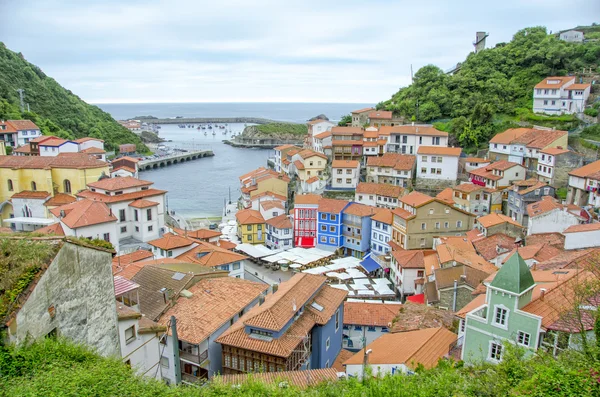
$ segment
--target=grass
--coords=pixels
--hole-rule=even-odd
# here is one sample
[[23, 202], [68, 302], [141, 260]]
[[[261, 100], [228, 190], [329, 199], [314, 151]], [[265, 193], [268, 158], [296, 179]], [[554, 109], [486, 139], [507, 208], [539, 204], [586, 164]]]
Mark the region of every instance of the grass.
[[269, 124], [256, 125], [255, 128], [262, 133], [267, 134], [283, 134], [302, 135], [306, 135], [308, 131], [307, 125], [303, 124], [281, 123], [267, 123]]

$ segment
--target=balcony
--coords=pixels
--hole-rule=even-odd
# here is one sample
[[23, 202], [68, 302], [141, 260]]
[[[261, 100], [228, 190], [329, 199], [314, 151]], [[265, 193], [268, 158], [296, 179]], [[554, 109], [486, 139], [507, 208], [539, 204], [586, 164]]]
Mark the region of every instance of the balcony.
[[362, 219], [360, 220], [352, 220], [345, 218], [347, 219], [343, 219], [342, 224], [347, 226], [356, 227], [362, 228]]
[[199, 355], [193, 354], [186, 351], [180, 350], [179, 353], [180, 359], [197, 365], [201, 365], [202, 363], [208, 359], [208, 350], [206, 350]]
[[183, 372], [181, 372], [181, 379], [183, 383], [191, 384], [195, 384], [202, 383], [206, 382], [207, 378], [203, 377], [199, 377]]
[[362, 239], [362, 234], [354, 232], [349, 232], [346, 230], [345, 229], [342, 233], [343, 236], [354, 238], [360, 240]]

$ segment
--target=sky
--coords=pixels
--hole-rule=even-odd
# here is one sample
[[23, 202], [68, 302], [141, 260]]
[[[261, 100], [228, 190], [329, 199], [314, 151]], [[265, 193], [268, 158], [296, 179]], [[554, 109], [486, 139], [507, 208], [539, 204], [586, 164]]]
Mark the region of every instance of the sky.
[[26, 1], [0, 0], [0, 14], [4, 15], [0, 30], [0, 38], [11, 50], [23, 53], [27, 60], [39, 66], [47, 74], [88, 102], [97, 103], [188, 102], [337, 102], [374, 103], [387, 99], [401, 87], [410, 84], [411, 71], [430, 63], [446, 69], [464, 59], [471, 50], [476, 30], [489, 32], [487, 47], [509, 40], [517, 30], [532, 26], [546, 26], [550, 32], [593, 23], [592, 18], [600, 16], [600, 0], [510, 0], [494, 1], [446, 0], [396, 1], [230, 0], [105, 0], [34, 0]]

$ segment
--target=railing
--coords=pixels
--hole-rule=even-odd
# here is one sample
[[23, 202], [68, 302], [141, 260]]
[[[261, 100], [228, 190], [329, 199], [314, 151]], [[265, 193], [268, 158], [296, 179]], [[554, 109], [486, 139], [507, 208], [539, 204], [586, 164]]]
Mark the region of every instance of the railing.
[[184, 351], [180, 350], [179, 354], [180, 358], [180, 359], [196, 364], [200, 365], [203, 362], [208, 358], [208, 350], [206, 350], [199, 355], [197, 355]]
[[344, 236], [351, 237], [359, 239], [362, 239], [362, 234], [354, 232], [349, 232], [346, 230], [345, 229], [342, 233]]
[[203, 377], [197, 377], [193, 375], [186, 373], [182, 372], [181, 374], [181, 378], [183, 382], [191, 384], [200, 383], [204, 383], [207, 379]]

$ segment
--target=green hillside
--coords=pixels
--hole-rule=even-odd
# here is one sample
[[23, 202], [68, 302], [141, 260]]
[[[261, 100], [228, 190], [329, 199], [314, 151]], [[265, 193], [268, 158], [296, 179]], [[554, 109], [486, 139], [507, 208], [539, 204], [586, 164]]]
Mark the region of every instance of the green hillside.
[[[139, 137], [120, 125], [107, 113], [97, 107], [86, 103], [70, 91], [65, 89], [53, 79], [45, 75], [40, 68], [26, 61], [22, 55], [8, 50], [4, 44], [0, 42], [0, 119], [29, 119], [35, 122], [41, 129], [44, 135], [55, 135], [68, 139], [75, 139], [87, 136], [98, 138], [105, 141], [105, 148], [110, 151], [118, 149], [118, 144], [135, 143], [140, 153], [148, 150]], [[20, 113], [19, 102], [19, 95], [16, 89], [24, 89], [27, 103], [29, 103], [31, 112]]]
[[548, 117], [531, 114], [533, 87], [546, 76], [576, 74], [584, 67], [593, 67], [595, 71], [600, 71], [600, 41], [579, 44], [560, 41], [554, 34], [548, 34], [544, 27], [533, 27], [518, 31], [510, 42], [497, 44], [494, 48], [484, 50], [476, 54], [471, 53], [461, 65], [460, 71], [453, 75], [447, 75], [439, 68], [433, 65], [424, 66], [415, 73], [413, 84], [402, 88], [388, 100], [378, 104], [379, 109], [392, 110], [396, 115], [424, 122], [443, 120], [438, 126], [454, 134], [463, 148], [474, 148], [486, 143], [493, 134], [518, 122], [552, 126], [565, 129], [573, 128], [579, 122], [572, 116]]

